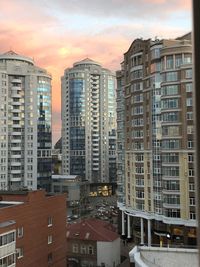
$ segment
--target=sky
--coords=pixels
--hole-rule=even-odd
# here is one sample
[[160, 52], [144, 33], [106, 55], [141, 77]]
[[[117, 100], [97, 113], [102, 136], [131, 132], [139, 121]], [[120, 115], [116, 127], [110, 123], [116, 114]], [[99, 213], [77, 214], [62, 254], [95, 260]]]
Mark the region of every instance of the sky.
[[61, 135], [61, 90], [60, 79], [63, 74], [65, 69], [73, 66], [73, 63], [88, 57], [101, 63], [103, 67], [109, 68], [114, 72], [120, 68], [120, 63], [123, 59], [123, 55], [128, 49], [135, 38], [141, 38], [145, 39], [158, 37], [159, 38], [175, 38], [189, 32], [192, 29], [191, 0], [33, 0], [0, 0], [0, 54], [12, 50], [17, 53], [33, 58], [36, 65], [44, 68], [52, 74], [52, 104], [53, 144], [57, 141]]

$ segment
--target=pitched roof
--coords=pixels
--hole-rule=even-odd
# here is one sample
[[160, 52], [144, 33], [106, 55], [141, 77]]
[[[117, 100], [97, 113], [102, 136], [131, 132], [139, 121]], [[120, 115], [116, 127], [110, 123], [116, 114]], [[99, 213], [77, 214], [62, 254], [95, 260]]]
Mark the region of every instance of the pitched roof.
[[70, 224], [67, 225], [67, 238], [74, 239], [85, 240], [100, 241], [111, 242], [117, 239], [120, 236], [113, 230], [115, 229], [112, 224], [109, 223], [101, 220], [93, 219], [89, 219], [85, 220], [82, 220], [80, 223]]

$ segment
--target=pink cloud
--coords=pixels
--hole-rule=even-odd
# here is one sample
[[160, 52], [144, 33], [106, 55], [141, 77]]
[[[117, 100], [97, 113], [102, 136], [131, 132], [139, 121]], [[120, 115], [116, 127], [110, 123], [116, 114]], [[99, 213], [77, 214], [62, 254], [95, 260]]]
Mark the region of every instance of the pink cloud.
[[[123, 24], [111, 25], [106, 28], [97, 28], [95, 33], [92, 34], [88, 32], [84, 34], [79, 31], [75, 31], [71, 26], [67, 24], [66, 19], [64, 24], [60, 23], [60, 18], [55, 16], [54, 11], [65, 12], [69, 12], [69, 5], [73, 5], [73, 1], [55, 1], [49, 0], [44, 2], [20, 0], [16, 1], [9, 0], [0, 2], [1, 15], [0, 18], [1, 27], [0, 34], [0, 54], [10, 49], [18, 53], [34, 58], [36, 65], [47, 69], [52, 75], [52, 93], [53, 115], [54, 141], [56, 141], [60, 134], [60, 113], [61, 107], [60, 90], [60, 78], [63, 74], [65, 68], [72, 67], [73, 63], [87, 57], [89, 57], [101, 63], [103, 67], [109, 68], [114, 71], [120, 68], [120, 63], [123, 58], [123, 53], [127, 51], [131, 43], [134, 39], [139, 37], [150, 38], [155, 36], [166, 37], [176, 37], [185, 33], [183, 29], [177, 26], [172, 28], [168, 26], [156, 24], [149, 20], [148, 24], [142, 21], [141, 14], [147, 17], [152, 13], [159, 13], [162, 9], [167, 13], [177, 10], [190, 10], [190, 1], [172, 0], [143, 0], [139, 1], [127, 0], [125, 5], [124, 0], [102, 1], [81, 0], [79, 6], [73, 7], [70, 11], [72, 15], [74, 8], [80, 12], [95, 16], [114, 16], [120, 19], [127, 16], [131, 19], [127, 22]], [[141, 19], [136, 23], [131, 18], [136, 18], [137, 16]], [[88, 4], [91, 4], [92, 9], [88, 9]], [[53, 4], [56, 8], [52, 9]]]

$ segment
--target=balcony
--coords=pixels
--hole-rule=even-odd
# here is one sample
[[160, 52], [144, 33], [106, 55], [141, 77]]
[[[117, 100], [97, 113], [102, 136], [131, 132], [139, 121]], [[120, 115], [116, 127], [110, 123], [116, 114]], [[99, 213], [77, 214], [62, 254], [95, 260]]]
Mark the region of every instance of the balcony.
[[18, 170], [10, 170], [10, 173], [13, 174], [21, 174], [21, 169], [16, 169]]
[[163, 203], [163, 208], [170, 209], [180, 209], [180, 204], [175, 204], [169, 203], [171, 204], [167, 203]]
[[22, 103], [20, 101], [16, 102], [17, 101], [13, 101], [12, 100], [11, 105], [17, 106], [21, 106]]
[[[15, 253], [16, 247], [16, 242], [14, 242], [16, 241], [12, 242], [8, 244], [4, 245], [0, 247], [0, 258], [6, 257], [7, 255]], [[11, 266], [15, 266], [15, 264], [13, 265], [8, 265]]]
[[169, 195], [173, 194], [180, 195], [180, 190], [171, 190], [173, 189], [169, 190], [171, 189], [166, 190], [168, 189], [164, 189], [163, 188], [162, 193], [166, 195], [171, 194]]
[[19, 154], [15, 155], [16, 154], [11, 154], [11, 159], [18, 159], [22, 158], [22, 157], [21, 153], [19, 156]]
[[23, 82], [19, 79], [15, 78], [12, 80], [12, 83], [17, 83], [21, 84]]
[[22, 142], [22, 140], [20, 139], [11, 139], [11, 143], [15, 143], [18, 144]]
[[13, 130], [11, 134], [13, 136], [21, 136], [22, 134], [22, 132], [20, 131]]
[[21, 98], [21, 95], [19, 94], [15, 91], [14, 90], [11, 94], [11, 97], [14, 98]]
[[22, 149], [22, 147], [20, 146], [11, 146], [11, 151], [21, 151]]
[[21, 181], [21, 175], [19, 175], [20, 177], [11, 177], [10, 181], [13, 182], [20, 182]]
[[17, 162], [13, 161], [9, 164], [14, 167], [14, 166], [18, 167], [19, 166], [20, 168], [21, 164], [21, 161]]

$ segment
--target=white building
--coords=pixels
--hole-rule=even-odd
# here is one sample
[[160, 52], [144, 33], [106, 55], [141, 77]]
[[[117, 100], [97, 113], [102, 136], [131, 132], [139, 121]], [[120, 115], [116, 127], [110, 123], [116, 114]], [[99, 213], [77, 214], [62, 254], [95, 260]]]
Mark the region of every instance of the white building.
[[51, 77], [45, 70], [35, 66], [33, 60], [27, 57], [19, 55], [10, 50], [9, 52], [0, 55], [0, 142], [0, 189], [4, 190], [21, 188], [25, 186], [31, 189], [36, 189], [37, 185], [44, 188], [49, 189], [51, 173]]
[[159, 266], [172, 267], [186, 266], [188, 267], [199, 266], [198, 259], [198, 250], [196, 249], [177, 248], [161, 247], [154, 247], [136, 246], [129, 252], [130, 262], [136, 264], [133, 266], [138, 267], [155, 267]]
[[84, 267], [85, 266], [101, 266], [108, 267], [119, 266], [120, 262], [120, 237], [116, 232], [112, 225], [105, 221], [94, 219], [87, 219], [77, 223], [67, 224], [67, 231], [66, 235], [69, 246], [67, 248], [67, 260], [68, 266]]
[[116, 181], [116, 163], [115, 159], [116, 139], [116, 119], [115, 86], [115, 77], [109, 70], [102, 68], [100, 64], [87, 58], [79, 62], [74, 63], [73, 68], [66, 69], [62, 80], [62, 160], [62, 174], [82, 175], [82, 178], [95, 183], [112, 182]]

